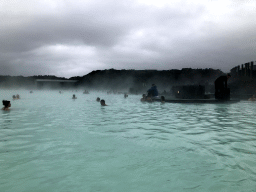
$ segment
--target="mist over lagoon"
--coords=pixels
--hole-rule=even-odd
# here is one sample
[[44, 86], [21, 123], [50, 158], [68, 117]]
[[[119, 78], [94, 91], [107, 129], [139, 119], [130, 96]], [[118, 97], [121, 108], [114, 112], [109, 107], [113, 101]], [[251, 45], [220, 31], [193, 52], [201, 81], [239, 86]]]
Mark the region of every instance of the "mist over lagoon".
[[[77, 76], [69, 78], [59, 77], [51, 75], [44, 75], [24, 77], [22, 76], [0, 76], [0, 89], [16, 89], [39, 90], [100, 90], [135, 94], [143, 94], [150, 88], [151, 84], [156, 84], [161, 94], [162, 93], [166, 93], [172, 94], [174, 86], [192, 85], [194, 86], [198, 85], [206, 87], [204, 92], [214, 94], [214, 81], [219, 77], [227, 74], [218, 69], [207, 68], [203, 69], [184, 68], [180, 70], [175, 69], [165, 70], [127, 70], [123, 69], [123, 70], [110, 69], [93, 71], [86, 75], [82, 76]], [[231, 94], [235, 97], [246, 99], [250, 98], [252, 95], [256, 94], [256, 81], [254, 80], [256, 76], [256, 66], [253, 61], [251, 62], [236, 66], [230, 69], [231, 78], [228, 83], [231, 90]]]
[[1, 21], [0, 34], [0, 99], [3, 105], [0, 115], [0, 192], [6, 192], [111, 191], [138, 192], [169, 191], [235, 191], [255, 191], [255, 160], [256, 70], [255, 59], [256, 1], [214, 0], [172, 0], [126, 0], [84, 1], [79, 0], [23, 1], [0, 1], [0, 15]]

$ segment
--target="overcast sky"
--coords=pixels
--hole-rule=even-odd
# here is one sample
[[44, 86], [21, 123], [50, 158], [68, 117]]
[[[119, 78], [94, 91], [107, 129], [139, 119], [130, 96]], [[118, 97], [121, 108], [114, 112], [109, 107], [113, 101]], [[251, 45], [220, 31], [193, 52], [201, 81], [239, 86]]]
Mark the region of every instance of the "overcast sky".
[[0, 0], [0, 75], [21, 75], [25, 76], [36, 75], [54, 75], [63, 77], [82, 76], [94, 70], [100, 70], [113, 68], [118, 69], [155, 69], [162, 70], [188, 68], [209, 68], [220, 69], [225, 72], [237, 65], [256, 60], [256, 0], [250, 0], [116, 0], [10, 0]]

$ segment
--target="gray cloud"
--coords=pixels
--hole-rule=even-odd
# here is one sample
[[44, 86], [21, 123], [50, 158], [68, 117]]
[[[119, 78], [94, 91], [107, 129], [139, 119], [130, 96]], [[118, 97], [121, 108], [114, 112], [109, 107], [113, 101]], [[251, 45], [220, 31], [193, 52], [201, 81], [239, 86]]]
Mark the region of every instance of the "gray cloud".
[[256, 5], [253, 1], [244, 2], [227, 0], [223, 1], [195, 1], [191, 3], [181, 0], [170, 3], [162, 1], [120, 1], [108, 0], [103, 2], [99, 1], [67, 1], [61, 0], [37, 2], [38, 1], [15, 1], [3, 3], [0, 16], [4, 19], [0, 26], [0, 74], [21, 75], [27, 75], [50, 74], [67, 77], [86, 74], [93, 70], [113, 68], [120, 69], [157, 69], [161, 70], [186, 67], [197, 68], [217, 68], [227, 71], [235, 66], [255, 59], [255, 37], [254, 37], [256, 14], [252, 7]]

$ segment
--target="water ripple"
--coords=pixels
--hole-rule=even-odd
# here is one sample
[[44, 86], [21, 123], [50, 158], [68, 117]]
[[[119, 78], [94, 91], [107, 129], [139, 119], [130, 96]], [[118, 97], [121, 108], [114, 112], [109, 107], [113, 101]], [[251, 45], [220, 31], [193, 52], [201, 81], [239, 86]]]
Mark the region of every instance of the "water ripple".
[[[52, 91], [44, 92], [36, 91], [32, 94], [20, 91], [23, 99], [12, 102], [12, 110], [8, 112], [0, 111], [0, 177], [1, 191], [23, 191], [13, 186], [11, 180], [28, 191], [34, 191], [37, 186], [41, 186], [43, 191], [61, 191], [71, 189], [78, 192], [81, 186], [88, 191], [95, 189], [103, 191], [131, 191], [135, 190], [150, 191], [168, 191], [172, 189], [179, 191], [243, 191], [245, 187], [249, 192], [255, 189], [253, 184], [256, 180], [256, 170], [254, 165], [256, 154], [255, 148], [256, 132], [256, 103], [242, 102], [235, 104], [202, 104], [140, 103], [140, 96], [132, 95], [125, 99], [120, 95], [109, 95], [99, 92], [88, 95], [77, 92], [78, 99], [74, 101], [71, 97], [73, 93], [68, 91], [61, 94]], [[95, 100], [97, 96], [106, 100], [107, 106], [103, 107]], [[8, 99], [9, 92], [3, 92], [3, 97]], [[126, 190], [120, 183], [127, 185]]]

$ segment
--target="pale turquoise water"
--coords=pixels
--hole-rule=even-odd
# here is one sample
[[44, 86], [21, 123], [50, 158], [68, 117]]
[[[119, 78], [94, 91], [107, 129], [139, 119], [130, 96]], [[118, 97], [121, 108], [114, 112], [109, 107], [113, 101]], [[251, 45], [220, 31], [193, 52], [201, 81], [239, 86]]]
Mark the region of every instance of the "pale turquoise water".
[[[0, 192], [45, 192], [102, 191], [106, 192], [135, 191], [159, 191], [163, 192], [168, 191], [238, 191], [256, 191], [256, 103], [244, 101], [236, 104], [180, 104], [140, 103], [140, 96], [132, 95], [125, 99], [122, 95], [108, 95], [104, 93], [92, 93], [86, 96], [82, 92], [73, 93], [67, 91], [60, 95], [57, 91], [35, 91], [32, 95], [27, 91], [0, 91], [0, 99], [11, 99], [12, 95], [19, 93], [21, 100], [11, 101], [12, 105], [11, 112], [0, 111]], [[109, 106], [101, 107], [99, 103], [95, 101], [97, 96], [104, 98]], [[78, 100], [71, 100], [72, 94], [76, 94]]]

